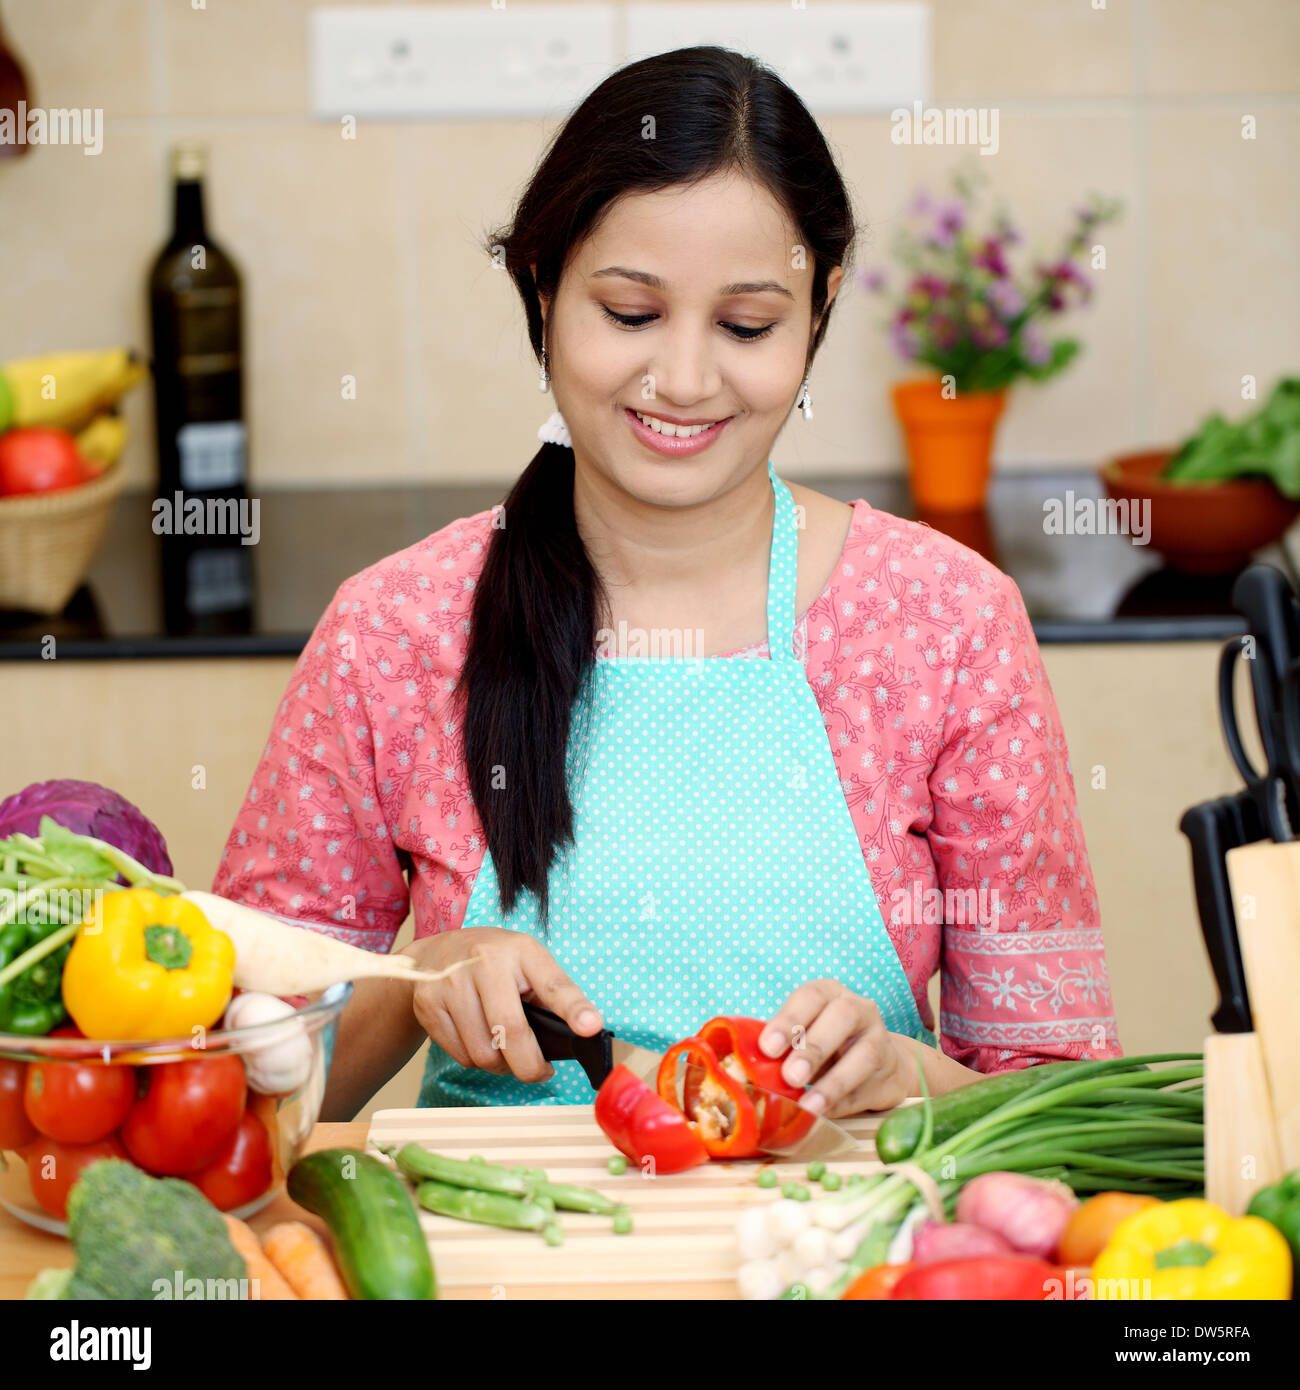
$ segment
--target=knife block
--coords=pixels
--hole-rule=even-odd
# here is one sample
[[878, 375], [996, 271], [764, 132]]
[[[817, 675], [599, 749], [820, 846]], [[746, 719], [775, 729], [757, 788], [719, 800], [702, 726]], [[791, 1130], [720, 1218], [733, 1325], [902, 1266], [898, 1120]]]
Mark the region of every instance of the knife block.
[[1263, 1055], [1257, 1033], [1209, 1034], [1204, 1043], [1205, 1190], [1207, 1199], [1235, 1216], [1243, 1215], [1254, 1192], [1284, 1175]]
[[[1259, 1046], [1281, 1162], [1285, 1172], [1300, 1166], [1300, 998], [1300, 841], [1280, 843], [1268, 840], [1232, 848], [1225, 856], [1253, 1022]], [[1259, 1105], [1263, 1099], [1257, 1096], [1249, 1103]]]

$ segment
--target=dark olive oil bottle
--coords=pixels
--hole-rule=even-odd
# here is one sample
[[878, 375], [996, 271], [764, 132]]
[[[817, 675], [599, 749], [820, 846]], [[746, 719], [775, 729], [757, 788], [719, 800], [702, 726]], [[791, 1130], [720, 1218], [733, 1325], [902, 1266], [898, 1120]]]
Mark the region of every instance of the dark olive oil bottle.
[[206, 171], [205, 147], [186, 140], [172, 147], [171, 160], [174, 194], [173, 232], [152, 265], [149, 283], [160, 492], [152, 525], [162, 541], [163, 612], [168, 633], [205, 635], [249, 631], [253, 620], [252, 546], [243, 543], [249, 512], [247, 433], [244, 413], [242, 281], [233, 259], [208, 234], [204, 211], [203, 181]]

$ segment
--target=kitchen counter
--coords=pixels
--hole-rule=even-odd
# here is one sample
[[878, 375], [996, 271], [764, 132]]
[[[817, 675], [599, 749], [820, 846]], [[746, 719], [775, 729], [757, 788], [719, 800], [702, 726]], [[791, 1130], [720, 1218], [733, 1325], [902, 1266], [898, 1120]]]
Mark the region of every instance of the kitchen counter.
[[[49, 656], [42, 644], [53, 636], [61, 659], [296, 656], [342, 580], [459, 518], [492, 507], [505, 495], [502, 485], [265, 490], [260, 495], [260, 542], [228, 552], [251, 565], [252, 597], [246, 607], [179, 621], [167, 619], [163, 597], [163, 538], [152, 533], [152, 491], [125, 492], [88, 578], [57, 618], [0, 612], [0, 659], [31, 660]], [[1045, 535], [1042, 505], [1047, 498], [1098, 498], [1103, 492], [1095, 470], [995, 474], [986, 513], [973, 516], [921, 518], [982, 553], [1013, 578], [1021, 590], [1039, 643], [1223, 641], [1244, 629], [1230, 602], [1232, 576], [1196, 580], [1167, 569], [1158, 555], [1122, 536]], [[912, 519], [917, 516], [903, 477], [801, 479], [806, 485], [846, 501], [864, 496], [875, 508]], [[1297, 584], [1297, 571], [1290, 550], [1279, 544], [1255, 557], [1278, 566]]]
[[[31, 1280], [41, 1268], [73, 1265], [73, 1248], [62, 1238], [29, 1226], [6, 1212], [0, 1211], [0, 1300], [22, 1299]], [[615, 1290], [594, 1280], [586, 1284], [538, 1285], [509, 1284], [509, 1298], [571, 1300], [616, 1297], [622, 1299], [665, 1298], [665, 1285], [620, 1283]], [[369, 1122], [318, 1123], [307, 1140], [304, 1152], [337, 1146], [364, 1149]], [[259, 1234], [280, 1221], [300, 1220], [324, 1233], [324, 1225], [318, 1218], [302, 1210], [282, 1192], [266, 1207], [247, 1222]], [[670, 1297], [683, 1299], [736, 1297], [735, 1285], [730, 1280], [673, 1284]], [[440, 1300], [489, 1299], [495, 1296], [492, 1285], [440, 1289]]]

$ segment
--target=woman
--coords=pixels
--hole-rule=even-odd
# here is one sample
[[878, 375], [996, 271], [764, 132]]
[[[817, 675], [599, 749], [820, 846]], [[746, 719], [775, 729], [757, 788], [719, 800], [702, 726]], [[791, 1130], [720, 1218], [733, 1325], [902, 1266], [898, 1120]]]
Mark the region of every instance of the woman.
[[[699, 46], [636, 62], [603, 81], [563, 126], [491, 252], [518, 286], [541, 371], [560, 408], [538, 434], [545, 441], [501, 507], [461, 520], [344, 582], [301, 656], [217, 874], [214, 891], [375, 950], [387, 950], [411, 906], [417, 937], [404, 951], [434, 969], [476, 955], [476, 964], [430, 985], [361, 981], [341, 1018], [324, 1115], [346, 1119], [430, 1037], [421, 1105], [590, 1101], [592, 1092], [576, 1062], [545, 1063], [522, 1012], [521, 998], [548, 1006], [584, 1036], [609, 1026], [622, 1039], [661, 1050], [718, 1013], [767, 1019], [763, 1044], [812, 1108], [834, 1117], [891, 1106], [918, 1090], [918, 1053], [932, 1094], [1047, 1058], [1118, 1055], [1097, 913], [1060, 722], [1017, 587], [974, 552], [924, 526], [781, 481], [768, 455], [795, 402], [810, 414], [809, 376], [855, 237], [849, 200], [820, 130], [796, 96], [766, 68], [729, 50]], [[930, 909], [938, 889], [965, 889], [985, 910], [957, 922]], [[935, 1044], [926, 983], [943, 967], [942, 1051]]]

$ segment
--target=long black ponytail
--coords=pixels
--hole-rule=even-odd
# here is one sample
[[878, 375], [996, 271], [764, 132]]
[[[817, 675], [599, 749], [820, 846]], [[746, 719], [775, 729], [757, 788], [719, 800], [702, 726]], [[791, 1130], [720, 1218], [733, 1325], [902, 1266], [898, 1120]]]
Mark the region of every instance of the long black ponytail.
[[[622, 195], [657, 191], [735, 170], [764, 185], [789, 213], [813, 270], [811, 362], [828, 323], [827, 289], [830, 267], [848, 264], [855, 228], [849, 197], [821, 130], [794, 92], [758, 61], [721, 47], [698, 46], [657, 55], [618, 69], [591, 92], [558, 131], [518, 203], [511, 226], [489, 234], [484, 247], [510, 274], [522, 299], [531, 344], [540, 361], [544, 348], [542, 300], [553, 300], [571, 249], [592, 233], [605, 210]], [[543, 924], [549, 911], [548, 873], [557, 852], [573, 840], [573, 809], [568, 786], [569, 750], [576, 705], [593, 673], [596, 629], [607, 619], [606, 596], [580, 536], [573, 508], [574, 454], [568, 447], [543, 443], [508, 495], [475, 591], [466, 660], [458, 683], [468, 780], [496, 869], [503, 915], [525, 889], [536, 895]]]

